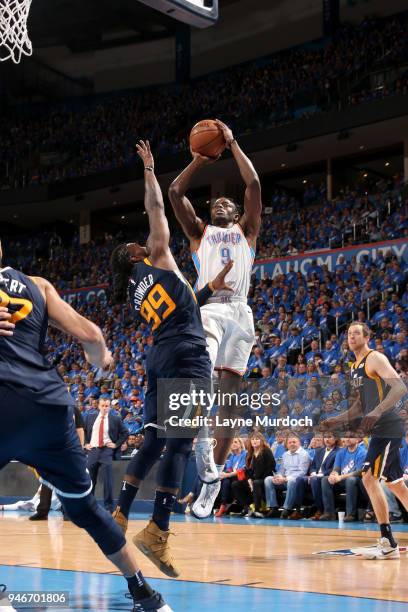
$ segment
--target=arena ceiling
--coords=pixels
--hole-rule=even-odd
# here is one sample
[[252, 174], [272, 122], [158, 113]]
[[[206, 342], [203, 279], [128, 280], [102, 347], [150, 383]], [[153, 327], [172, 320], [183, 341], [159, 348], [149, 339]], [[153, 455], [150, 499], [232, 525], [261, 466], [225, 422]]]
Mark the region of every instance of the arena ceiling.
[[[144, 5], [136, 0], [33, 0], [29, 21], [30, 36], [36, 49], [62, 45], [68, 47], [72, 53], [76, 53], [106, 49], [174, 36], [177, 26], [177, 21]], [[240, 0], [219, 0], [220, 10], [227, 5], [235, 3]]]

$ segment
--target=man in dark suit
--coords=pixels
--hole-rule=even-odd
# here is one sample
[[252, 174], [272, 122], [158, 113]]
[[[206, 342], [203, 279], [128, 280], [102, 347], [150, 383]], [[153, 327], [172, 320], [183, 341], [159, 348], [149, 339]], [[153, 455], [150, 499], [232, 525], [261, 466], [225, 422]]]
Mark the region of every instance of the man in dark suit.
[[[314, 504], [316, 508], [315, 514], [310, 518], [317, 521], [324, 512], [322, 494], [322, 480], [323, 476], [328, 476], [332, 471], [339, 445], [339, 441], [332, 433], [326, 433], [324, 439], [324, 447], [316, 449], [315, 454], [311, 463], [310, 468], [309, 476], [303, 477], [298, 477], [296, 483], [296, 496], [299, 503], [303, 503], [304, 496], [308, 483], [311, 486]], [[289, 518], [293, 520], [303, 518], [299, 511], [295, 510]]]
[[95, 490], [99, 469], [101, 468], [103, 476], [104, 498], [104, 504], [106, 509], [111, 512], [113, 511], [113, 477], [112, 462], [115, 457], [116, 453], [120, 451], [122, 445], [127, 439], [129, 434], [120, 417], [110, 412], [110, 399], [101, 398], [98, 404], [99, 414], [91, 413], [85, 419], [85, 449], [89, 451], [87, 464], [93, 484], [93, 491]]

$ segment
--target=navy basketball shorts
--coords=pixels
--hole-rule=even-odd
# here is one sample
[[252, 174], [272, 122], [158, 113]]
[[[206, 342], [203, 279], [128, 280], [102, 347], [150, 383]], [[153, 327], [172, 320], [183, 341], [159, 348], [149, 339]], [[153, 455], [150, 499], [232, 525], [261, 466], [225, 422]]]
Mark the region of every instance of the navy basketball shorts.
[[400, 455], [400, 449], [402, 438], [378, 437], [372, 437], [370, 441], [365, 461], [363, 465], [363, 472], [367, 471], [371, 468], [372, 475], [376, 478], [385, 480], [388, 482], [395, 482], [399, 480], [403, 477], [403, 470], [401, 466]]
[[14, 459], [35, 468], [39, 475], [41, 482], [53, 488], [58, 495], [69, 498], [81, 498], [89, 494], [93, 488], [86, 464], [86, 456], [79, 441], [73, 418], [73, 408], [69, 406], [41, 404], [36, 403], [15, 392], [13, 388], [0, 385], [0, 412], [3, 417], [0, 432], [0, 469]]
[[158, 392], [157, 383], [158, 379], [169, 379], [169, 384], [180, 392], [180, 385], [174, 381], [183, 379], [185, 384], [188, 379], [202, 379], [209, 384], [211, 380], [212, 365], [205, 345], [197, 344], [188, 340], [175, 339], [174, 341], [164, 341], [150, 348], [147, 357], [147, 367], [148, 389], [145, 396], [144, 413], [144, 426], [162, 429], [158, 424]]

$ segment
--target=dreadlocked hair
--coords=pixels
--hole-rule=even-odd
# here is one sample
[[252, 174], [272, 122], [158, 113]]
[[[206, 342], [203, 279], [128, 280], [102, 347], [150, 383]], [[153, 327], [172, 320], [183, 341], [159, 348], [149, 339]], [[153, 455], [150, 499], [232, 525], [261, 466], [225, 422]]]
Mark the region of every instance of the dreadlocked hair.
[[116, 304], [123, 304], [127, 299], [127, 294], [129, 279], [133, 266], [126, 244], [120, 244], [113, 250], [110, 261], [113, 277], [113, 299]]

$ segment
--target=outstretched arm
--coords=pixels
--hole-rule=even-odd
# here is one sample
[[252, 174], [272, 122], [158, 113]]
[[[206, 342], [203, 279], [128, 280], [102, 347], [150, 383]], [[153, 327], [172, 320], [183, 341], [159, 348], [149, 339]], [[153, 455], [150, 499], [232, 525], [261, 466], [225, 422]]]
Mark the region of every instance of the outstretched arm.
[[213, 294], [216, 291], [224, 290], [225, 291], [232, 291], [232, 288], [226, 283], [225, 278], [228, 273], [233, 267], [233, 262], [231, 259], [213, 280], [208, 283], [200, 290], [196, 292], [196, 298], [198, 303], [200, 307], [204, 305]]
[[143, 160], [145, 170], [144, 173], [145, 195], [144, 202], [145, 209], [148, 215], [150, 232], [147, 242], [148, 252], [153, 265], [167, 269], [173, 270], [177, 267], [170, 251], [169, 244], [170, 235], [168, 223], [165, 213], [163, 198], [161, 190], [154, 171], [154, 159], [150, 147], [149, 141], [144, 142], [141, 139], [136, 146], [139, 157]]
[[100, 328], [84, 317], [80, 315], [66, 302], [61, 298], [52, 284], [45, 279], [38, 277], [32, 277], [33, 281], [37, 284], [46, 302], [49, 319], [51, 325], [68, 334], [75, 338], [82, 344], [87, 361], [92, 364], [100, 368], [106, 369], [112, 363], [112, 356], [106, 345]]
[[204, 231], [205, 224], [196, 214], [193, 206], [191, 202], [185, 195], [191, 183], [192, 178], [200, 168], [210, 162], [209, 159], [197, 154], [193, 154], [193, 160], [180, 174], [171, 184], [168, 192], [169, 198], [173, 208], [174, 213], [190, 242], [199, 241]]
[[261, 188], [259, 177], [251, 161], [242, 150], [235, 139], [230, 128], [221, 121], [215, 120], [223, 132], [227, 148], [229, 148], [238, 166], [242, 178], [246, 186], [244, 205], [244, 213], [241, 218], [240, 223], [249, 242], [254, 246], [260, 230], [262, 209]]

